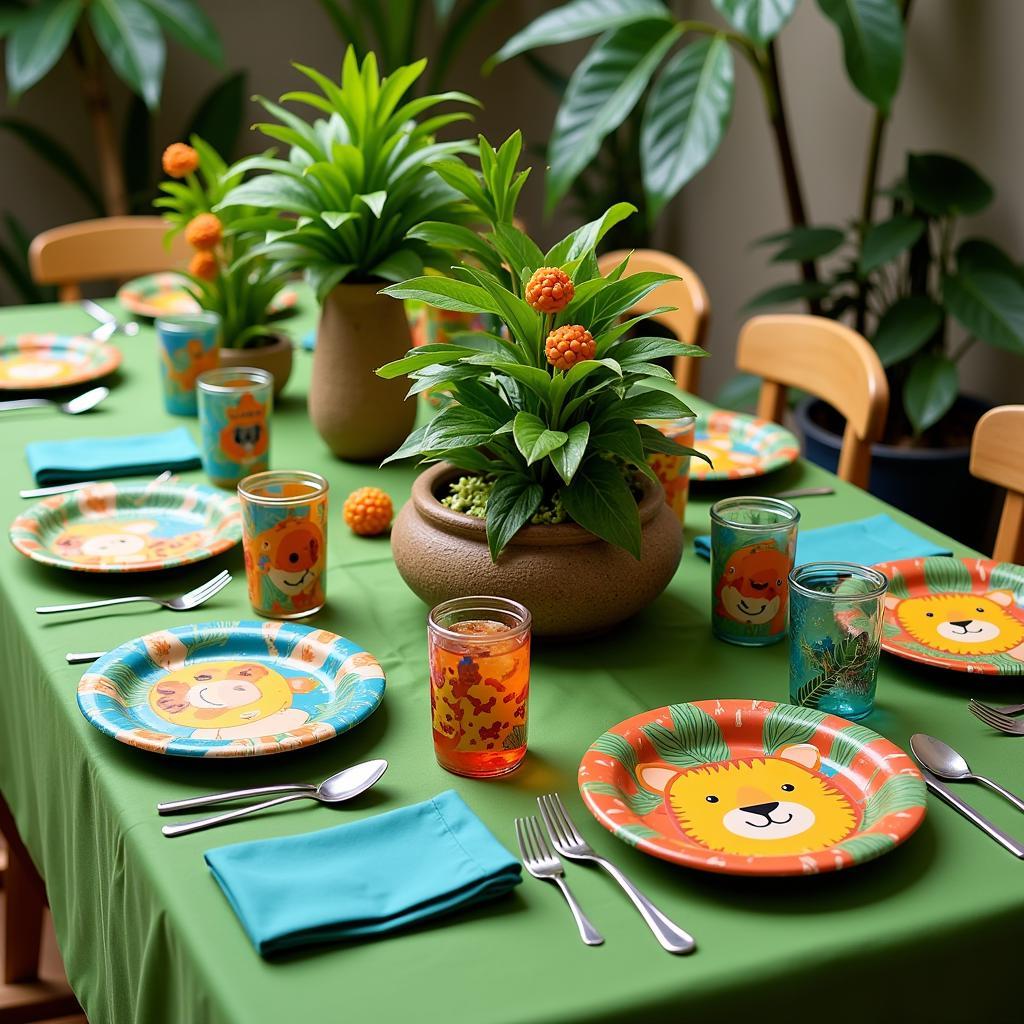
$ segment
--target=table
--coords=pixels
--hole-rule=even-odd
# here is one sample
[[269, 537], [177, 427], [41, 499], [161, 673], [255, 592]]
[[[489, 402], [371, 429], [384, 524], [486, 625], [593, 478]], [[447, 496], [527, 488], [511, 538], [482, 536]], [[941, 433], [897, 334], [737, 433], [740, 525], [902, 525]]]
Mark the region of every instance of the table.
[[[64, 652], [105, 648], [165, 625], [249, 617], [240, 551], [145, 582], [159, 591], [179, 592], [228, 567], [237, 579], [205, 608], [179, 615], [138, 606], [110, 613], [40, 619], [34, 605], [131, 592], [139, 580], [78, 577], [32, 563], [4, 544], [0, 553], [0, 787], [46, 885], [68, 977], [92, 1024], [322, 1020], [514, 1022], [636, 1021], [648, 1013], [675, 1019], [875, 1019], [1011, 1020], [1003, 986], [1012, 988], [1024, 916], [1024, 866], [932, 797], [924, 826], [907, 845], [870, 864], [837, 874], [795, 879], [738, 879], [685, 870], [644, 856], [607, 835], [583, 810], [574, 781], [582, 751], [607, 727], [646, 708], [711, 696], [787, 698], [786, 644], [751, 650], [716, 642], [710, 635], [708, 567], [692, 551], [692, 536], [707, 529], [709, 501], [725, 491], [692, 488], [682, 565], [665, 595], [633, 621], [599, 638], [535, 644], [528, 758], [518, 773], [499, 781], [464, 781], [437, 768], [432, 754], [425, 640], [426, 609], [399, 579], [386, 538], [356, 538], [341, 524], [341, 500], [360, 484], [380, 484], [400, 503], [407, 499], [414, 469], [350, 465], [332, 459], [306, 420], [304, 400], [312, 357], [301, 351], [273, 422], [272, 466], [321, 471], [332, 485], [327, 608], [315, 621], [377, 653], [389, 679], [384, 705], [366, 724], [333, 742], [279, 757], [214, 764], [159, 757], [119, 745], [90, 727], [78, 712], [74, 692], [81, 670], [64, 664]], [[697, 955], [681, 959], [662, 952], [622, 893], [600, 872], [569, 866], [572, 887], [608, 942], [598, 950], [583, 947], [559, 894], [530, 878], [499, 903], [376, 942], [319, 949], [267, 963], [256, 955], [203, 861], [212, 846], [321, 828], [428, 798], [446, 788], [455, 788], [501, 840], [513, 847], [512, 818], [535, 810], [535, 795], [560, 790], [598, 851], [613, 858], [699, 941]], [[995, 736], [967, 713], [966, 699], [1021, 699], [1022, 680], [958, 676], [883, 657], [876, 710], [865, 723], [905, 747], [914, 731], [932, 732], [959, 747], [974, 768], [1024, 789], [1023, 741]], [[22, 446], [27, 440], [156, 431], [184, 422], [164, 414], [159, 396], [154, 334], [146, 328], [135, 338], [116, 337], [125, 359], [106, 404], [88, 417], [6, 413], [0, 423], [0, 519], [8, 523], [23, 506], [15, 491], [30, 484]], [[171, 840], [161, 837], [156, 801], [241, 785], [319, 779], [370, 755], [390, 758], [391, 768], [378, 788], [343, 810], [296, 803], [217, 831]], [[804, 461], [762, 482], [765, 490], [831, 483], [837, 494], [800, 500], [805, 528], [876, 514], [883, 504]], [[0, 332], [89, 329], [87, 317], [75, 307], [38, 306], [0, 311]], [[1024, 834], [1024, 820], [999, 798], [973, 786], [968, 798], [1004, 827]], [[313, 301], [303, 292], [300, 315], [288, 323], [298, 337], [314, 323]], [[936, 540], [941, 536], [893, 511], [894, 516]]]

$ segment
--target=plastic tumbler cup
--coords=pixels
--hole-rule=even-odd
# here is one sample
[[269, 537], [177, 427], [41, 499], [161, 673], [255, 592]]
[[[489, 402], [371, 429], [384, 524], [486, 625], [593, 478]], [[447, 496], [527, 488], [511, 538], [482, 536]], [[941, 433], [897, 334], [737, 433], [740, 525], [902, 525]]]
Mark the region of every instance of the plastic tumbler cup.
[[715, 636], [728, 642], [746, 646], [763, 646], [777, 642], [785, 635], [787, 626], [789, 575], [793, 565], [800, 513], [794, 506], [782, 500], [767, 497], [739, 496], [720, 500], [711, 508], [712, 628]]
[[176, 415], [197, 416], [196, 382], [200, 374], [217, 367], [219, 362], [219, 341], [220, 319], [216, 313], [202, 312], [196, 314], [157, 319], [155, 325], [159, 338], [164, 401], [166, 411]]
[[270, 471], [246, 477], [237, 486], [242, 507], [243, 548], [250, 603], [259, 615], [278, 619], [300, 619], [318, 612], [325, 602], [326, 543], [327, 537], [328, 483], [321, 475], [305, 471]]
[[873, 709], [876, 686], [887, 577], [873, 568], [851, 563], [815, 562], [799, 566], [790, 573], [790, 703], [813, 707], [854, 721], [867, 716]]
[[273, 402], [273, 376], [265, 370], [243, 367], [231, 368], [224, 367], [206, 372], [198, 377], [197, 388], [203, 468], [216, 485], [233, 487], [246, 476], [267, 470], [269, 463], [269, 426]]
[[435, 754], [439, 764], [449, 772], [479, 779], [503, 775], [517, 768], [527, 751], [527, 707], [530, 676], [531, 614], [522, 604], [505, 598], [478, 596], [447, 600], [433, 609], [428, 616], [428, 639], [431, 705]]

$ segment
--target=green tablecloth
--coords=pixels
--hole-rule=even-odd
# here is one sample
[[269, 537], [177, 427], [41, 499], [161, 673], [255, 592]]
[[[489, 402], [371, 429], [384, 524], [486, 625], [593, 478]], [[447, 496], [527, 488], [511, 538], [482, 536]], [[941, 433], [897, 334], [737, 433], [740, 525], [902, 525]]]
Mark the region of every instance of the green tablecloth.
[[[146, 588], [174, 592], [190, 588], [222, 567], [237, 574], [231, 586], [204, 609], [178, 616], [142, 606], [99, 614], [38, 619], [34, 605], [138, 591], [141, 580], [77, 576], [35, 565], [5, 545], [1, 557], [0, 785], [46, 884], [68, 977], [93, 1024], [326, 1020], [512, 1022], [635, 1021], [647, 1012], [675, 1019], [846, 1020], [910, 1018], [1011, 1020], [1015, 1015], [1000, 994], [1013, 986], [1024, 918], [1024, 866], [933, 798], [923, 827], [907, 845], [875, 862], [838, 874], [792, 879], [735, 879], [672, 867], [621, 844], [586, 816], [576, 791], [576, 767], [585, 748], [607, 727], [646, 708], [714, 696], [786, 699], [786, 644], [759, 650], [719, 644], [710, 636], [708, 566], [689, 550], [694, 535], [708, 527], [709, 490], [695, 486], [687, 516], [688, 548], [672, 586], [648, 611], [608, 635], [570, 644], [535, 644], [528, 758], [519, 772], [499, 782], [456, 779], [436, 766], [432, 752], [425, 647], [425, 608], [405, 587], [393, 565], [387, 539], [357, 539], [342, 525], [340, 503], [355, 486], [378, 483], [400, 503], [407, 498], [414, 470], [347, 465], [331, 459], [305, 418], [305, 393], [312, 357], [298, 351], [295, 372], [273, 422], [272, 466], [317, 470], [333, 485], [327, 608], [315, 621], [376, 653], [389, 676], [385, 702], [369, 722], [341, 738], [306, 751], [255, 761], [198, 763], [127, 749], [92, 729], [78, 713], [74, 692], [81, 670], [64, 664], [64, 652], [105, 648], [167, 624], [249, 617], [240, 549], [204, 565], [145, 580]], [[256, 955], [202, 860], [203, 850], [229, 842], [312, 830], [424, 799], [452, 786], [510, 848], [513, 816], [534, 812], [536, 794], [559, 789], [599, 851], [617, 860], [700, 944], [695, 956], [680, 959], [662, 952], [622, 893], [604, 875], [570, 865], [569, 880], [608, 942], [584, 949], [558, 892], [529, 878], [508, 900], [384, 940], [317, 950], [269, 964]], [[1024, 789], [1024, 741], [995, 736], [966, 712], [966, 697], [1021, 699], [1021, 679], [986, 679], [929, 671], [883, 656], [876, 711], [865, 723], [902, 745], [919, 729], [957, 745], [975, 768]], [[9, 522], [23, 505], [15, 491], [30, 484], [22, 447], [30, 439], [156, 431], [181, 422], [163, 413], [152, 330], [134, 338], [115, 338], [126, 359], [107, 402], [93, 415], [5, 414], [0, 422], [0, 515]], [[169, 841], [160, 835], [156, 801], [234, 786], [318, 779], [369, 756], [387, 756], [392, 766], [377, 789], [344, 810], [296, 803], [214, 832]], [[800, 501], [805, 529], [875, 514], [882, 503], [802, 462], [764, 481], [765, 489], [831, 483], [837, 495]], [[0, 311], [0, 331], [88, 329], [80, 310], [50, 306]], [[1004, 826], [1024, 835], [1024, 817], [975, 786], [965, 795]], [[308, 296], [292, 326], [298, 334], [312, 325], [315, 313]]]

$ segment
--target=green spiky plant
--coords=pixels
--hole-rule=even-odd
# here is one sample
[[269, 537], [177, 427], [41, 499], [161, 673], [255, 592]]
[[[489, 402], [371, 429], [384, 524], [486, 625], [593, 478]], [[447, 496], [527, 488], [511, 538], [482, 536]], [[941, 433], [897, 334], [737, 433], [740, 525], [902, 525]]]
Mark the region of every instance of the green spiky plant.
[[[522, 144], [518, 131], [496, 150], [481, 136], [478, 149], [480, 172], [454, 158], [434, 165], [437, 173], [474, 205], [490, 227], [484, 236], [450, 238], [451, 248], [464, 250], [469, 257], [451, 268], [450, 276], [422, 276], [383, 289], [392, 297], [424, 301], [442, 309], [497, 316], [504, 326], [502, 333], [471, 332], [456, 336], [452, 343], [420, 347], [377, 371], [384, 378], [411, 377], [411, 395], [429, 388], [453, 399], [430, 423], [414, 431], [391, 459], [419, 456], [423, 463], [444, 461], [485, 478], [491, 485], [486, 503], [486, 531], [492, 560], [544, 505], [560, 504], [573, 522], [641, 558], [641, 525], [632, 480], [639, 472], [656, 479], [646, 462], [649, 453], [698, 454], [665, 438], [655, 427], [636, 421], [693, 415], [678, 397], [651, 384], [672, 380], [671, 374], [653, 360], [671, 356], [702, 356], [702, 349], [661, 337], [626, 337], [630, 328], [665, 308], [622, 321], [631, 306], [672, 277], [652, 272], [624, 276], [628, 259], [603, 278], [594, 251], [607, 231], [636, 210], [629, 204], [614, 205], [600, 218], [577, 229], [546, 252], [513, 224], [516, 200], [528, 172], [516, 170]], [[540, 312], [524, 298], [527, 284], [539, 268], [559, 268], [572, 279], [574, 296], [557, 314]], [[593, 337], [594, 354], [565, 370], [555, 368], [546, 355], [545, 340], [553, 329], [569, 325], [585, 327]], [[420, 229], [441, 243], [447, 226], [424, 224]]]
[[258, 100], [275, 121], [256, 125], [263, 134], [290, 147], [287, 160], [264, 154], [242, 162], [241, 168], [265, 172], [233, 188], [216, 209], [242, 205], [259, 208], [263, 215], [249, 219], [246, 226], [267, 231], [267, 240], [253, 251], [268, 256], [281, 271], [303, 270], [321, 302], [336, 284], [399, 281], [445, 263], [443, 251], [416, 231], [423, 222], [441, 223], [453, 229], [471, 222], [474, 207], [431, 170], [434, 162], [466, 150], [464, 141], [437, 142], [434, 134], [446, 125], [472, 117], [465, 110], [416, 119], [441, 102], [477, 103], [471, 96], [455, 91], [401, 101], [426, 68], [426, 59], [400, 68], [381, 79], [374, 54], [368, 53], [360, 65], [351, 46], [344, 56], [340, 85], [313, 68], [294, 65], [321, 90], [288, 92], [280, 100], [308, 106], [326, 116], [311, 122], [264, 98]]

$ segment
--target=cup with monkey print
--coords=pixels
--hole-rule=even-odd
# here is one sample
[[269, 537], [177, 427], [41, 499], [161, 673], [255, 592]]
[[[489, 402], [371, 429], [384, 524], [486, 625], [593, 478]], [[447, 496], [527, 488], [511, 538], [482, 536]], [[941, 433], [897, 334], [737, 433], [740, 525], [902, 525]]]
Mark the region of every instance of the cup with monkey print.
[[249, 597], [253, 608], [259, 615], [277, 619], [300, 619], [317, 613], [325, 603], [326, 545], [327, 539], [328, 483], [320, 474], [303, 471], [269, 471], [248, 476], [237, 485], [242, 508], [243, 546]]
[[245, 477], [269, 469], [269, 422], [272, 410], [274, 377], [265, 370], [245, 367], [222, 367], [202, 374], [197, 381], [199, 416], [203, 467], [214, 484], [233, 487]]
[[201, 312], [195, 314], [157, 319], [154, 325], [158, 335], [164, 403], [167, 411], [174, 415], [196, 416], [198, 412], [196, 386], [199, 375], [217, 367], [219, 362], [220, 316], [211, 312]]

